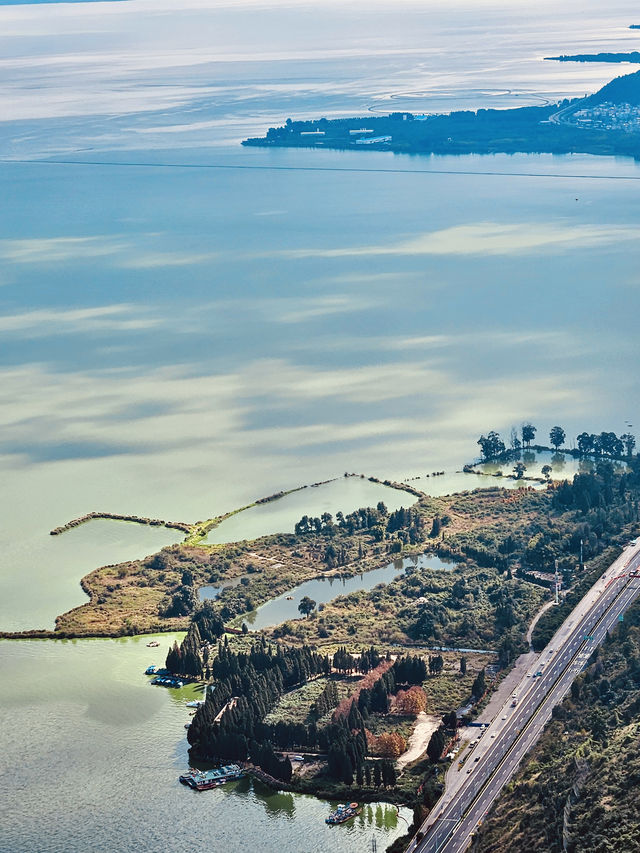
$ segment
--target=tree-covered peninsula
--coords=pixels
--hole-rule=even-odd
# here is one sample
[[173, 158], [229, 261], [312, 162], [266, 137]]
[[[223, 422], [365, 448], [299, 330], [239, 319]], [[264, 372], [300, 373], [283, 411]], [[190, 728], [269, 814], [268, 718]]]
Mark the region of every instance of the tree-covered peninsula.
[[633, 109], [640, 103], [640, 72], [615, 79], [591, 96], [548, 105], [499, 110], [456, 111], [448, 114], [416, 115], [404, 111], [384, 116], [369, 115], [345, 119], [302, 121], [287, 120], [283, 126], [270, 128], [264, 137], [247, 139], [242, 143], [247, 146], [325, 148], [360, 151], [384, 150], [402, 153], [439, 154], [549, 153], [554, 154], [583, 153], [640, 157], [640, 118]]
[[[316, 552], [339, 562], [352, 536], [388, 548], [388, 554], [409, 554], [428, 545], [455, 563], [449, 572], [416, 566], [389, 584], [340, 597], [318, 610], [312, 600], [301, 618], [255, 633], [226, 624], [243, 625], [242, 600], [234, 594], [196, 608], [185, 640], [170, 651], [166, 665], [178, 674], [206, 681], [205, 699], [188, 730], [192, 761], [243, 761], [253, 774], [275, 787], [361, 801], [383, 797], [413, 806], [416, 829], [442, 792], [442, 772], [459, 748], [458, 710], [466, 706], [466, 721], [471, 720], [519, 653], [530, 648], [524, 634], [548, 594], [556, 567], [567, 598], [540, 615], [530, 640], [536, 650], [543, 648], [561, 622], [639, 528], [640, 460], [631, 452], [626, 470], [618, 470], [602, 452], [592, 470], [542, 489], [485, 489], [438, 499], [442, 514], [426, 525], [423, 498], [407, 510], [388, 513], [382, 505], [341, 517], [301, 518], [295, 529], [299, 551], [312, 544]], [[574, 690], [573, 701], [596, 692], [598, 701], [610, 703], [623, 690], [634, 715], [628, 678], [607, 679], [600, 668], [596, 686]], [[435, 724], [414, 758], [402, 761], [419, 715], [426, 711]], [[599, 737], [618, 738], [614, 713], [590, 719]], [[580, 719], [570, 731], [572, 748], [577, 750], [585, 723]], [[462, 645], [494, 650], [494, 654], [445, 650]], [[524, 424], [524, 442], [533, 442], [537, 428]], [[564, 429], [553, 426], [549, 434], [561, 445]]]

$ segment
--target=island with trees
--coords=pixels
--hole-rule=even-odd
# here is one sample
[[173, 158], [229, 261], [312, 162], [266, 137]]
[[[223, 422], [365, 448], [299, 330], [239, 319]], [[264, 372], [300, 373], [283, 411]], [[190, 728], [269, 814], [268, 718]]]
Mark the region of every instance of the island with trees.
[[536, 444], [532, 445], [538, 429], [530, 423], [524, 423], [518, 431], [514, 426], [511, 430], [508, 446], [498, 433], [494, 430], [489, 431], [487, 435], [481, 435], [477, 442], [480, 447], [483, 461], [491, 461], [508, 462], [512, 460], [520, 461], [520, 452], [528, 450], [563, 452], [575, 458], [593, 457], [597, 459], [606, 458], [622, 462], [628, 461], [632, 458], [636, 445], [636, 437], [629, 433], [624, 433], [618, 436], [614, 432], [604, 431], [598, 434], [585, 432], [580, 433], [575, 439], [575, 446], [570, 448], [564, 447], [567, 436], [565, 430], [560, 426], [553, 426], [549, 432], [549, 445]]
[[579, 153], [640, 157], [640, 114], [636, 111], [640, 101], [640, 71], [613, 80], [593, 95], [554, 104], [507, 109], [479, 109], [475, 111], [458, 111], [447, 114], [417, 115], [406, 112], [396, 112], [389, 115], [305, 121], [287, 120], [283, 126], [270, 128], [264, 137], [246, 139], [242, 145], [265, 147], [299, 147], [328, 148], [359, 151], [382, 150], [401, 153], [440, 154], [549, 153], [556, 154]]

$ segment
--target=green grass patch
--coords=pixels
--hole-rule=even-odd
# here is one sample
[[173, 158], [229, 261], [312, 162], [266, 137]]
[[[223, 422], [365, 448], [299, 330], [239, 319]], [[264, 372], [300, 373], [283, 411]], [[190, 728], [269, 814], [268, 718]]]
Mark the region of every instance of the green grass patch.
[[415, 726], [416, 718], [411, 716], [390, 714], [386, 715], [376, 714], [371, 714], [365, 721], [365, 725], [370, 732], [377, 736], [386, 733], [399, 733], [407, 742]]

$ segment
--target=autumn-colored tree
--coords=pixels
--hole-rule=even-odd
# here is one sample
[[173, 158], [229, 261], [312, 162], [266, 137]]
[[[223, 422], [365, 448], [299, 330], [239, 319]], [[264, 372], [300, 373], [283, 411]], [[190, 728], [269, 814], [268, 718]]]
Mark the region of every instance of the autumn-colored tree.
[[382, 733], [377, 739], [376, 745], [378, 754], [387, 758], [396, 758], [406, 751], [406, 741], [398, 732], [391, 733]]
[[396, 705], [400, 712], [409, 715], [416, 715], [426, 710], [427, 702], [427, 696], [424, 690], [416, 684], [407, 691], [399, 691], [397, 695]]

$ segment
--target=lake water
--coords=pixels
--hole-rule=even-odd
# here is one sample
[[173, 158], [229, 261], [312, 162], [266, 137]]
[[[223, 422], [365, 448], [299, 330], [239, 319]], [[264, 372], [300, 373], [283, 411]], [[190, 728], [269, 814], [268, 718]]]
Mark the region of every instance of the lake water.
[[434, 570], [450, 570], [454, 568], [454, 564], [444, 562], [434, 555], [420, 555], [415, 558], [406, 558], [397, 560], [384, 567], [347, 577], [321, 578], [307, 581], [268, 602], [256, 610], [246, 615], [245, 620], [251, 629], [256, 630], [277, 625], [287, 620], [301, 618], [298, 606], [301, 599], [307, 595], [319, 605], [326, 603], [341, 595], [345, 595], [358, 590], [370, 590], [380, 583], [388, 583], [401, 576], [410, 568], [428, 568]]
[[30, 528], [28, 536], [16, 542], [10, 535], [2, 557], [6, 567], [28, 566], [28, 581], [23, 572], [11, 571], [2, 574], [0, 602], [0, 624], [3, 630], [23, 630], [31, 628], [51, 628], [56, 616], [89, 600], [78, 583], [82, 577], [100, 566], [143, 557], [155, 553], [163, 547], [182, 540], [183, 534], [179, 531], [131, 523], [110, 521], [100, 519], [89, 522], [55, 537], [49, 536], [46, 530], [35, 524]]
[[[635, 4], [586, 2], [520, 3], [362, 0], [209, 2], [126, 2], [1, 5], [0, 180], [0, 468], [3, 524], [0, 530], [0, 628], [50, 626], [57, 614], [85, 600], [77, 581], [95, 566], [145, 554], [174, 539], [162, 530], [94, 523], [56, 538], [48, 530], [91, 509], [190, 521], [212, 517], [276, 491], [356, 471], [396, 480], [444, 469], [452, 473], [476, 455], [479, 434], [533, 420], [541, 436], [560, 423], [571, 437], [584, 430], [625, 432], [636, 416], [638, 358], [640, 165], [630, 160], [581, 156], [405, 157], [381, 153], [245, 150], [236, 143], [283, 119], [531, 103], [590, 92], [622, 71], [616, 67], [542, 62], [546, 54], [636, 49]], [[3, 645], [2, 740], [10, 820], [0, 839], [1, 850], [182, 850], [207, 837], [229, 853], [244, 849], [243, 825], [282, 851], [326, 849], [322, 803], [242, 793], [196, 798], [174, 781], [183, 758], [182, 715], [170, 693], [135, 684], [146, 650], [129, 670], [130, 642]], [[357, 837], [334, 832], [329, 839], [354, 853], [368, 850], [376, 817]], [[416, 482], [435, 492], [474, 487], [464, 474]], [[181, 822], [182, 831], [167, 837], [167, 815]]]

